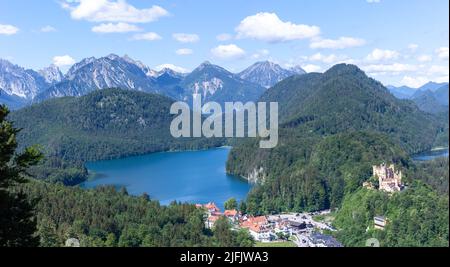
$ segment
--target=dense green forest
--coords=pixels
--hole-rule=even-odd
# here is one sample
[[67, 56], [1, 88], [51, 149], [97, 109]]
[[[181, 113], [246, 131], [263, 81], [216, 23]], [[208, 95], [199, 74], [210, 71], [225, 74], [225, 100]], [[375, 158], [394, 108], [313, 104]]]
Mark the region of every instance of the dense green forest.
[[419, 110], [417, 106], [411, 101], [400, 100], [396, 98], [379, 82], [370, 78], [356, 66], [352, 65], [341, 64], [333, 67], [322, 74], [315, 73], [287, 78], [270, 89], [261, 97], [259, 101], [278, 101], [280, 108], [280, 120], [283, 128], [294, 128], [305, 133], [324, 135], [330, 135], [343, 132], [365, 130], [375, 131], [387, 134], [397, 143], [401, 145], [408, 153], [415, 153], [431, 149], [438, 133], [444, 132], [448, 124], [447, 120], [438, 118]]
[[[308, 211], [339, 207], [345, 194], [353, 191], [360, 187], [364, 181], [370, 178], [372, 174], [372, 165], [384, 162], [394, 162], [399, 166], [409, 166], [407, 154], [397, 145], [391, 142], [383, 135], [371, 132], [355, 132], [335, 135], [316, 140], [309, 138], [305, 139], [297, 138], [295, 143], [281, 144], [265, 158], [261, 159], [262, 168], [270, 171], [263, 183], [255, 187], [250, 193], [247, 199], [247, 210], [256, 213], [271, 213], [283, 211]], [[230, 159], [243, 156], [239, 150], [233, 150], [230, 155]]]
[[[409, 155], [438, 146], [448, 146], [448, 112], [435, 115], [424, 113], [411, 101], [396, 100], [379, 82], [369, 78], [354, 65], [337, 65], [322, 75], [316, 73], [288, 78], [270, 89], [261, 97], [261, 101], [278, 101], [280, 110], [279, 144], [274, 149], [259, 149], [259, 139], [226, 140], [222, 139], [177, 139], [170, 137], [169, 126], [173, 118], [168, 111], [173, 100], [163, 96], [116, 89], [101, 90], [82, 97], [71, 97], [49, 100], [15, 112], [8, 117], [22, 131], [16, 132], [19, 145], [17, 152], [26, 151], [30, 145], [38, 144], [46, 157], [36, 166], [27, 166], [27, 174], [44, 181], [35, 181], [14, 187], [13, 194], [29, 199], [22, 206], [34, 206], [37, 217], [37, 238], [41, 246], [61, 246], [68, 237], [76, 237], [86, 246], [252, 246], [253, 242], [247, 231], [231, 231], [227, 220], [219, 220], [214, 230], [205, 229], [203, 214], [192, 205], [179, 203], [163, 206], [144, 195], [139, 197], [128, 196], [126, 190], [107, 187], [90, 190], [64, 186], [78, 184], [89, 177], [84, 165], [86, 161], [116, 158], [160, 151], [208, 148], [228, 143], [234, 146], [230, 153], [226, 168], [229, 173], [258, 179], [243, 205], [250, 214], [267, 214], [288, 211], [313, 211], [331, 208], [336, 212], [337, 238], [348, 246], [361, 246], [368, 237], [377, 237], [384, 246], [448, 246], [448, 158], [425, 162], [413, 162]], [[363, 189], [362, 183], [372, 178], [372, 164], [392, 163], [403, 172], [406, 190], [391, 196], [381, 192]], [[375, 215], [386, 215], [391, 222], [385, 232], [375, 231], [369, 227]]]
[[[367, 238], [375, 238], [379, 240], [381, 246], [392, 247], [398, 246], [405, 247], [441, 246], [448, 247], [449, 243], [449, 178], [448, 157], [422, 162], [410, 162], [407, 168], [403, 169], [406, 177], [406, 189], [391, 195], [379, 191], [360, 188], [351, 193], [346, 195], [341, 207], [337, 212], [334, 224], [339, 230], [336, 234], [337, 238], [347, 246], [364, 246]], [[373, 216], [383, 216], [387, 218], [388, 223], [384, 231], [374, 230], [373, 225]]]
[[25, 176], [28, 167], [37, 164], [43, 155], [35, 148], [29, 147], [17, 154], [17, 145], [16, 134], [20, 131], [10, 122], [6, 118], [10, 111], [4, 105], [0, 105], [0, 247], [30, 247], [37, 246], [39, 242], [38, 238], [34, 235], [36, 228], [36, 221], [34, 217], [34, 207], [30, 202], [27, 194], [23, 192], [14, 192], [10, 189], [21, 185], [27, 182]]
[[113, 187], [101, 187], [91, 190], [64, 186], [60, 184], [48, 183], [34, 180], [15, 189], [15, 190], [26, 193], [36, 204], [35, 209], [37, 216], [37, 232], [41, 246], [64, 246], [65, 241], [69, 238], [79, 238], [81, 246], [136, 247], [144, 246], [149, 247], [171, 247], [228, 246], [253, 246], [253, 240], [247, 231], [232, 231], [227, 219], [215, 225], [213, 230], [205, 229], [204, 218], [204, 211], [197, 208], [193, 205], [178, 203], [172, 203], [167, 206], [160, 205], [158, 201], [150, 200], [146, 194], [138, 197], [128, 195], [125, 189], [117, 189]]
[[412, 180], [419, 180], [430, 186], [441, 195], [445, 196], [449, 196], [449, 158], [447, 157], [445, 158], [438, 158], [433, 160], [421, 162], [417, 162], [412, 168], [408, 169], [407, 176]]
[[34, 176], [43, 178], [50, 181], [60, 181], [67, 185], [75, 185], [87, 179], [87, 172], [84, 168], [84, 162], [89, 161], [117, 158], [160, 151], [201, 149], [218, 146], [225, 141], [221, 139], [189, 138], [173, 138], [170, 133], [170, 124], [174, 116], [170, 114], [170, 107], [173, 102], [170, 98], [160, 95], [116, 89], [103, 89], [78, 98], [70, 97], [53, 99], [27, 107], [12, 113], [9, 117], [17, 127], [23, 129], [18, 135], [19, 149], [32, 145], [39, 144], [46, 155], [46, 161], [30, 170]]
[[344, 194], [356, 190], [370, 175], [372, 165], [383, 162], [392, 162], [401, 167], [408, 168], [410, 164], [408, 154], [430, 149], [435, 143], [437, 138], [448, 131], [448, 123], [441, 118], [420, 111], [414, 103], [396, 99], [378, 82], [368, 77], [355, 66], [342, 64], [334, 67], [323, 74], [316, 73], [288, 78], [271, 88], [261, 97], [261, 101], [278, 101], [280, 106], [280, 119], [281, 123], [279, 145], [273, 149], [258, 149], [256, 140], [245, 140], [236, 145], [231, 152], [227, 164], [227, 172], [247, 177], [256, 171], [262, 170], [260, 177], [263, 182], [250, 193], [248, 199], [250, 210], [258, 213], [285, 210], [307, 210], [339, 207]]
[[[441, 196], [434, 191], [429, 186], [417, 181], [410, 185], [408, 189], [390, 196], [383, 192], [362, 188], [353, 193], [346, 196], [341, 209], [339, 211], [334, 222], [338, 229], [337, 236], [340, 241], [346, 246], [365, 246], [366, 239], [375, 238], [379, 240], [381, 246], [392, 247], [410, 247], [439, 246], [448, 247], [449, 243], [449, 201], [448, 196]], [[388, 223], [384, 231], [373, 230], [373, 217], [382, 215], [388, 219]]]
[[[227, 172], [254, 179], [258, 177], [258, 183], [248, 195], [246, 204], [248, 212], [256, 214], [276, 213], [282, 211], [308, 211], [324, 209], [351, 210], [351, 205], [357, 206], [361, 212], [366, 212], [364, 219], [359, 225], [361, 231], [352, 231], [342, 226], [353, 227], [352, 219], [341, 219], [336, 222], [345, 232], [338, 237], [347, 245], [365, 245], [361, 243], [367, 235], [361, 233], [363, 225], [365, 230], [374, 212], [364, 205], [358, 206], [361, 202], [354, 195], [360, 194], [363, 182], [372, 178], [372, 165], [384, 163], [394, 163], [397, 168], [402, 170], [407, 188], [405, 194], [391, 202], [385, 194], [377, 193], [391, 208], [385, 211], [395, 223], [406, 224], [396, 216], [395, 210], [405, 206], [412, 213], [416, 212], [427, 217], [416, 222], [423, 223], [423, 232], [413, 236], [413, 228], [396, 233], [403, 236], [396, 241], [391, 237], [382, 240], [388, 246], [417, 245], [437, 245], [448, 244], [448, 232], [441, 230], [448, 227], [448, 206], [442, 205], [448, 197], [448, 160], [438, 160], [427, 163], [412, 162], [410, 154], [428, 150], [435, 146], [448, 146], [448, 112], [435, 115], [428, 114], [419, 110], [413, 102], [396, 99], [378, 82], [368, 77], [355, 66], [342, 64], [334, 67], [323, 74], [316, 73], [288, 78], [271, 88], [261, 97], [260, 101], [278, 101], [280, 108], [280, 135], [278, 147], [271, 149], [259, 149], [257, 140], [244, 140], [237, 143], [230, 153], [227, 164]], [[437, 205], [429, 205], [429, 201], [420, 202], [429, 195]]]
[[158, 201], [150, 200], [148, 195], [144, 194], [139, 197], [128, 195], [125, 188], [117, 191], [115, 187], [101, 187], [90, 191], [77, 187], [68, 187], [60, 183], [50, 183], [29, 178], [29, 168], [37, 164], [44, 156], [34, 147], [24, 147], [22, 152], [18, 153], [16, 135], [21, 131], [6, 119], [9, 112], [4, 105], [0, 107], [0, 245], [9, 247], [40, 246], [49, 247], [64, 246], [67, 239], [78, 239], [81, 246], [132, 247], [148, 247], [217, 246], [224, 247], [253, 246], [255, 242], [247, 230], [232, 231], [228, 219], [223, 218], [216, 223], [213, 229], [205, 229], [205, 211], [189, 204], [173, 203], [167, 206], [161, 206]]

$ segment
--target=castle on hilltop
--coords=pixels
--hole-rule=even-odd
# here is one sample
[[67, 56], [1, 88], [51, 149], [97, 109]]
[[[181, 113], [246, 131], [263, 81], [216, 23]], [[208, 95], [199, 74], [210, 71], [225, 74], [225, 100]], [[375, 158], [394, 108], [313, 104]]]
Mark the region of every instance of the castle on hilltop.
[[389, 167], [384, 163], [381, 165], [377, 166], [373, 166], [373, 176], [379, 179], [379, 190], [385, 191], [388, 192], [395, 192], [400, 191], [403, 189], [402, 180], [402, 175], [401, 171], [395, 171], [395, 167], [392, 163]]

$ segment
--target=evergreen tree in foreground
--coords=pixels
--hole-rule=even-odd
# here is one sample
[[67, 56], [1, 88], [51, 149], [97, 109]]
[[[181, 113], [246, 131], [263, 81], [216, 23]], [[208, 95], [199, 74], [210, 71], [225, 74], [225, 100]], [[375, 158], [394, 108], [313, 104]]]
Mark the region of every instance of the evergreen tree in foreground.
[[35, 148], [27, 148], [20, 154], [15, 153], [17, 146], [16, 136], [19, 131], [6, 118], [9, 112], [6, 106], [0, 105], [0, 246], [16, 247], [17, 246], [23, 247], [28, 246], [38, 246], [40, 240], [35, 236], [36, 228], [36, 222], [33, 217], [33, 208], [27, 199], [25, 194], [11, 189], [18, 184], [27, 182], [25, 178], [26, 170], [29, 166], [34, 165], [42, 158], [42, 154]]

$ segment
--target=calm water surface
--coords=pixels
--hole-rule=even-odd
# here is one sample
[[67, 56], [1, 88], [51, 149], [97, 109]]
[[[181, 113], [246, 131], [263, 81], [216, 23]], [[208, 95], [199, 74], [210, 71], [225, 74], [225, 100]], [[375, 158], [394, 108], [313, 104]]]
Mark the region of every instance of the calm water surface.
[[444, 157], [448, 157], [449, 156], [449, 152], [448, 148], [446, 149], [441, 149], [427, 152], [415, 155], [414, 157], [413, 155], [413, 159], [419, 161], [427, 161], [432, 160], [436, 158]]
[[227, 175], [225, 171], [225, 165], [230, 148], [218, 148], [202, 151], [176, 152], [165, 152], [114, 160], [91, 162], [86, 165], [89, 171], [96, 174], [95, 178], [82, 184], [82, 187], [91, 188], [101, 185], [125, 186], [130, 194], [139, 195], [145, 192], [153, 199], [159, 200], [164, 206], [174, 200], [192, 203], [206, 203], [212, 201], [222, 208], [225, 201], [230, 197], [234, 197], [238, 200], [244, 199], [251, 187], [246, 181], [238, 177]]

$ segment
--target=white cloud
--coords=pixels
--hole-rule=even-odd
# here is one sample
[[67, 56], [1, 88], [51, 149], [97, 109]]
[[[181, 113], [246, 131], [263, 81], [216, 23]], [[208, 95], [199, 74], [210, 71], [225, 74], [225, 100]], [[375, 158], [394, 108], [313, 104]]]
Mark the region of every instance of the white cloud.
[[232, 59], [241, 58], [245, 55], [245, 51], [239, 47], [234, 44], [230, 44], [228, 45], [221, 45], [216, 47], [211, 50], [211, 52], [215, 57], [223, 59]]
[[349, 37], [339, 37], [341, 38], [335, 40], [331, 39], [317, 39], [312, 41], [310, 45], [310, 48], [317, 49], [322, 48], [322, 49], [326, 48], [333, 49], [342, 49], [346, 48], [357, 47], [365, 45], [366, 41], [364, 39]]
[[281, 42], [301, 39], [310, 38], [320, 35], [320, 28], [316, 26], [312, 26], [301, 24], [295, 24], [291, 22], [285, 22], [279, 19], [276, 13], [259, 13], [253, 16], [249, 16], [242, 20], [236, 28], [237, 36], [239, 38], [248, 38], [270, 42]]
[[178, 42], [185, 43], [193, 43], [199, 41], [200, 37], [196, 34], [178, 33], [176, 33], [172, 35], [174, 39], [178, 41]]
[[55, 32], [57, 31], [56, 28], [52, 27], [54, 26], [47, 25], [43, 27], [39, 30], [42, 32], [47, 33], [51, 32]]
[[421, 55], [417, 57], [417, 60], [420, 62], [425, 63], [423, 62], [428, 62], [432, 61], [432, 57], [429, 55], [424, 55], [426, 54], [422, 55]]
[[160, 71], [167, 68], [180, 73], [187, 73], [190, 71], [182, 67], [180, 67], [172, 64], [166, 63], [168, 64], [162, 64], [155, 67], [156, 70], [159, 71]]
[[438, 83], [444, 83], [444, 82], [448, 83], [449, 81], [449, 76], [447, 75], [448, 76], [443, 76], [435, 78], [435, 79], [434, 81]]
[[321, 71], [321, 67], [317, 65], [311, 64], [309, 64], [301, 67], [308, 73], [314, 72], [318, 72]]
[[448, 76], [449, 74], [449, 69], [448, 65], [446, 66], [445, 66], [434, 65], [427, 69], [427, 73], [430, 75], [437, 75]]
[[177, 55], [189, 55], [193, 54], [193, 50], [191, 49], [185, 48], [181, 48], [183, 49], [179, 49], [175, 51]]
[[16, 34], [19, 30], [20, 29], [12, 25], [0, 24], [0, 35], [12, 35]]
[[419, 45], [412, 43], [408, 45], [408, 48], [411, 52], [415, 52], [419, 47]]
[[392, 63], [394, 64], [376, 64], [364, 66], [362, 67], [366, 72], [373, 73], [393, 73], [410, 72], [418, 70], [418, 67], [414, 65], [397, 63]]
[[225, 33], [223, 33], [218, 35], [217, 34], [216, 39], [219, 41], [227, 41], [231, 39], [232, 39], [232, 35]]
[[135, 32], [142, 31], [142, 29], [134, 25], [126, 23], [121, 22], [116, 24], [112, 23], [103, 23], [92, 28], [92, 32], [99, 33], [120, 33]]
[[384, 50], [376, 48], [366, 57], [366, 60], [371, 61], [380, 61], [396, 59], [400, 56], [399, 52], [392, 50]]
[[75, 64], [75, 60], [70, 56], [68, 55], [62, 55], [64, 56], [57, 56], [53, 57], [53, 64], [59, 67], [63, 67], [68, 66]]
[[259, 50], [255, 53], [252, 55], [252, 59], [256, 60], [266, 57], [270, 54], [270, 51], [266, 49], [263, 49]]
[[337, 56], [333, 54], [331, 54], [327, 56], [320, 53], [317, 53], [309, 57], [308, 58], [309, 61], [318, 61], [329, 64], [337, 62], [341, 60], [343, 60], [347, 57], [341, 56]]
[[137, 34], [133, 35], [132, 40], [137, 40], [152, 41], [161, 40], [162, 38], [161, 36], [156, 33], [152, 32], [146, 32], [148, 33]]
[[170, 15], [163, 7], [155, 5], [149, 8], [139, 9], [129, 4], [124, 0], [113, 1], [107, 0], [67, 0], [61, 4], [63, 8], [70, 10], [71, 17], [74, 19], [91, 21], [96, 22], [120, 22], [141, 23], [145, 23], [155, 21], [162, 17]]
[[366, 2], [372, 4], [376, 4], [381, 2], [381, 0], [366, 0]]
[[412, 76], [404, 76], [401, 81], [401, 84], [414, 88], [418, 88], [427, 83], [429, 80], [428, 78], [420, 76], [410, 77]]
[[436, 50], [436, 53], [440, 59], [447, 60], [449, 59], [449, 47], [441, 47]]

